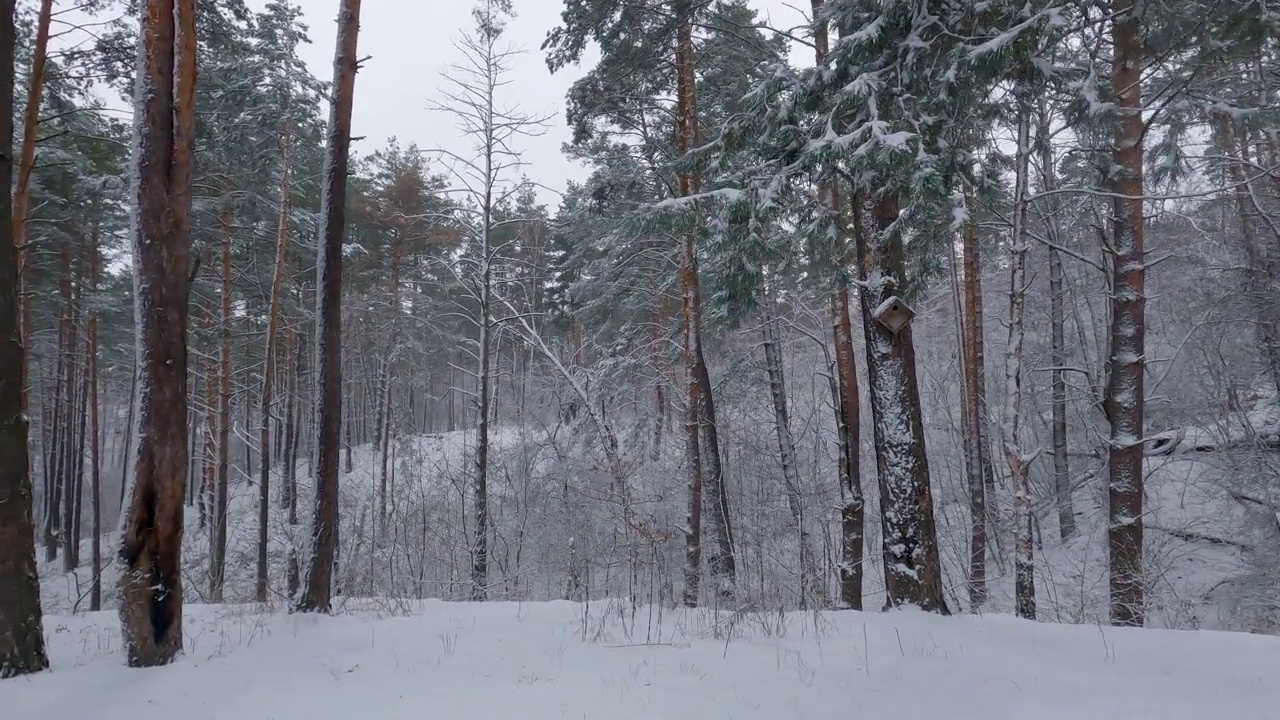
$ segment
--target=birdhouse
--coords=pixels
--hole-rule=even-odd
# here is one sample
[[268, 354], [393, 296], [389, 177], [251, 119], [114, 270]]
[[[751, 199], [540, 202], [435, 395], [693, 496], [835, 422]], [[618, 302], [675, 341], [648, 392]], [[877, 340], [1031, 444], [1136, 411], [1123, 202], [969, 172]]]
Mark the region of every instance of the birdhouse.
[[890, 296], [873, 310], [873, 318], [896, 335], [909, 324], [914, 315], [913, 310], [902, 300], [896, 296]]

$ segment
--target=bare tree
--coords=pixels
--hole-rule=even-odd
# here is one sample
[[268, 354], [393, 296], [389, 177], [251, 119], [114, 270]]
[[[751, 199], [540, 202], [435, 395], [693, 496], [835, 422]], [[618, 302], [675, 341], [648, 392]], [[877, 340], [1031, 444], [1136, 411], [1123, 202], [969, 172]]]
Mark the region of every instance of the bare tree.
[[330, 612], [337, 547], [339, 475], [342, 415], [342, 358], [341, 347], [342, 247], [345, 234], [347, 182], [355, 77], [358, 69], [357, 46], [361, 0], [341, 0], [340, 4], [321, 211], [319, 259], [317, 265], [317, 384], [315, 492], [313, 507], [311, 547], [305, 561], [300, 593], [292, 607], [299, 612]]
[[194, 150], [196, 61], [195, 0], [144, 0], [141, 5], [138, 73], [135, 80], [134, 219], [133, 269], [137, 325], [138, 380], [137, 451], [121, 527], [119, 558], [122, 565], [120, 613], [128, 662], [132, 666], [165, 665], [182, 651], [182, 607], [181, 546], [183, 531], [183, 501], [188, 459], [187, 360], [188, 277], [192, 155]]
[[1064, 274], [1060, 252], [1059, 211], [1057, 196], [1053, 194], [1057, 187], [1055, 165], [1050, 133], [1050, 115], [1043, 100], [1038, 110], [1037, 137], [1042, 190], [1045, 194], [1044, 226], [1048, 244], [1050, 307], [1051, 422], [1052, 426], [1053, 483], [1058, 514], [1060, 538], [1065, 541], [1076, 533], [1068, 453], [1067, 414]]
[[[18, 249], [13, 243], [0, 241], [0, 679], [37, 672], [48, 667], [44, 643], [39, 581], [36, 570], [35, 530], [33, 519], [33, 490], [29, 472], [28, 423], [24, 407], [24, 349], [22, 343], [18, 294]], [[5, 0], [0, 3], [0, 187], [8, 199], [13, 176], [12, 157], [15, 29], [13, 0]], [[14, 229], [13, 205], [0, 202], [0, 231], [7, 233]]]
[[506, 202], [531, 186], [527, 180], [510, 178], [524, 165], [516, 141], [544, 133], [548, 116], [531, 114], [517, 107], [503, 106], [500, 94], [510, 84], [509, 73], [521, 51], [503, 44], [503, 34], [512, 10], [510, 0], [482, 0], [472, 11], [475, 29], [464, 33], [456, 45], [464, 57], [444, 75], [443, 101], [433, 105], [434, 109], [454, 115], [462, 134], [473, 141], [470, 156], [438, 149], [467, 198], [470, 205], [455, 208], [471, 246], [458, 277], [474, 305], [464, 318], [475, 327], [475, 405], [476, 433], [472, 477], [471, 598], [478, 601], [488, 598], [490, 526], [489, 485], [492, 417], [494, 413], [493, 366], [495, 331], [504, 318], [495, 316], [495, 269], [509, 243], [502, 242], [497, 232], [522, 222], [522, 218], [498, 217]]

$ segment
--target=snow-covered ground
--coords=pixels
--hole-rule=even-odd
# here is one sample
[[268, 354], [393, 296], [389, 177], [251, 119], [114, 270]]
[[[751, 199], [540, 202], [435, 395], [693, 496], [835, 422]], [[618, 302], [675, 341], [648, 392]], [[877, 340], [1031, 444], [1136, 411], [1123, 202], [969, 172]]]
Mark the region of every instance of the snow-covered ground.
[[1024, 622], [1007, 617], [934, 617], [914, 612], [731, 615], [596, 603], [400, 603], [379, 601], [364, 608], [348, 606], [334, 617], [290, 616], [247, 606], [189, 606], [185, 622], [186, 656], [170, 667], [142, 670], [124, 668], [114, 613], [47, 617], [53, 671], [0, 684], [0, 717], [51, 720], [282, 720], [462, 718], [524, 720], [851, 718], [1026, 720], [1272, 720], [1280, 715], [1280, 638], [1236, 633], [1134, 630]]

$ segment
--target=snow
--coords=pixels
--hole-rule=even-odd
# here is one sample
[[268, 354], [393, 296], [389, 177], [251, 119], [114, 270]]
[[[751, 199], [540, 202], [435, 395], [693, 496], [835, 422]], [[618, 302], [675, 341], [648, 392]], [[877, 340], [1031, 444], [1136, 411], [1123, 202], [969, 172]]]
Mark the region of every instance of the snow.
[[353, 602], [337, 617], [284, 615], [248, 606], [198, 606], [187, 608], [186, 655], [170, 667], [145, 670], [124, 668], [114, 613], [47, 618], [53, 669], [45, 674], [0, 683], [0, 704], [7, 717], [197, 720], [453, 717], [541, 719], [580, 718], [687, 718], [712, 719], [887, 717], [903, 720], [955, 718], [1062, 720], [1140, 718], [1273, 718], [1280, 699], [1273, 671], [1280, 666], [1280, 638], [1235, 633], [1187, 632], [1038, 624], [1007, 617], [937, 617], [914, 611], [738, 614], [670, 610], [619, 603], [424, 603], [371, 605]]

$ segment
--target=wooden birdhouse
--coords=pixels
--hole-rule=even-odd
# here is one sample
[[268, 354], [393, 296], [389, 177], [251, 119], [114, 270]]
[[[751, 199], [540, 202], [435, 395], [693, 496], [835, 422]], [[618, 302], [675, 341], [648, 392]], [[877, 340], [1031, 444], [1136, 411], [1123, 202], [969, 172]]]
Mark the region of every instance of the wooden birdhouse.
[[909, 324], [914, 316], [914, 312], [903, 300], [896, 296], [891, 296], [876, 307], [872, 314], [873, 318], [896, 335]]

